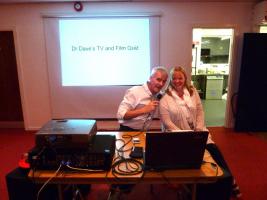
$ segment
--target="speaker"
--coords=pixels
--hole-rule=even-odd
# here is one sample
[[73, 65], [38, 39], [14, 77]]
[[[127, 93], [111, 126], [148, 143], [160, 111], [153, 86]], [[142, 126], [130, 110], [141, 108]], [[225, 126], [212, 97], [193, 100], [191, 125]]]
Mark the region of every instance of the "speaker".
[[[10, 200], [19, 200], [23, 199], [32, 200], [36, 200], [37, 198], [37, 193], [41, 186], [41, 185], [34, 184], [27, 176], [29, 170], [21, 169], [22, 168], [17, 168], [9, 172], [6, 176], [6, 183], [8, 191], [9, 199]], [[57, 189], [55, 185], [47, 185], [41, 193], [39, 199], [41, 200], [50, 199], [57, 200], [58, 198], [58, 194]]]
[[245, 33], [243, 41], [243, 48], [240, 73], [240, 77], [236, 108], [235, 131], [267, 131], [267, 76], [267, 61], [266, 63], [267, 55], [267, 33]]

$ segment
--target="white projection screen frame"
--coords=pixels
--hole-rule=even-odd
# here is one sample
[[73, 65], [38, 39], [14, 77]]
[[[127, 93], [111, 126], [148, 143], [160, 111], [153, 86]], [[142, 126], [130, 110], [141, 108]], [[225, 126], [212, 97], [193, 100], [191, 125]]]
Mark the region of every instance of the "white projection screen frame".
[[[72, 17], [43, 16], [44, 24], [46, 49], [50, 91], [50, 100], [51, 104], [52, 118], [93, 118], [97, 119], [108, 118], [116, 118], [117, 109], [127, 89], [134, 85], [143, 84], [147, 79], [151, 68], [160, 64], [159, 59], [159, 25], [160, 15], [142, 15], [120, 16], [88, 16], [76, 18]], [[103, 27], [106, 33], [109, 37], [104, 44], [100, 39], [94, 43], [100, 34], [103, 38], [105, 34], [100, 33], [92, 37], [94, 41], [90, 43], [85, 38], [85, 44], [80, 41], [81, 37], [88, 34], [79, 34], [75, 24], [73, 30], [66, 29], [73, 41], [69, 43], [67, 38], [63, 39], [59, 37], [60, 33], [59, 26], [61, 20], [76, 22], [89, 21], [104, 20], [104, 22], [112, 19], [124, 23], [124, 20], [144, 19], [149, 22], [149, 56], [149, 60], [145, 60], [144, 54], [148, 51], [146, 50], [138, 54], [137, 52], [143, 49], [142, 46], [144, 42], [141, 36], [132, 42], [126, 41], [132, 37], [116, 36], [109, 36], [108, 33], [115, 35], [115, 31], [109, 31], [110, 27], [108, 26]], [[118, 71], [123, 71], [123, 66], [127, 64], [127, 59], [117, 58], [119, 56], [128, 54], [133, 52], [133, 58], [129, 58], [130, 62], [130, 78], [123, 79], [122, 82], [117, 82]], [[72, 69], [78, 69], [80, 76], [73, 71], [68, 72], [74, 77], [69, 83], [67, 79], [62, 79], [62, 63]], [[95, 64], [95, 58], [101, 55], [105, 55], [100, 59], [100, 63], [91, 69], [99, 69], [93, 72], [83, 71], [83, 67], [91, 65], [91, 62]], [[71, 52], [67, 50], [66, 52], [74, 54], [74, 56], [68, 55], [62, 59], [62, 45], [71, 48]], [[109, 60], [110, 57], [114, 58], [106, 64], [102, 60]], [[76, 67], [84, 60], [85, 64], [80, 67]], [[80, 54], [86, 54], [86, 56], [76, 56], [77, 52]], [[139, 34], [132, 31], [124, 31], [128, 33]], [[86, 77], [88, 72], [88, 78], [93, 74], [88, 82]], [[139, 65], [142, 71], [136, 72]], [[123, 24], [122, 28], [131, 29]], [[95, 83], [89, 82], [93, 79], [97, 82]], [[116, 73], [115, 67], [119, 69]], [[144, 62], [139, 61], [144, 58]], [[87, 39], [90, 40], [90, 35]], [[123, 62], [123, 65], [118, 64]], [[86, 28], [84, 32], [88, 31]], [[110, 80], [110, 82], [104, 82]]]

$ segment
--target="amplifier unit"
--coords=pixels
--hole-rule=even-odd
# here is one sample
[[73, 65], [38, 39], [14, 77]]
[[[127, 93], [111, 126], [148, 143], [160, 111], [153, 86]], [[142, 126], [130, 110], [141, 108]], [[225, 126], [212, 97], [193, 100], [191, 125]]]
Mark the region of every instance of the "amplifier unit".
[[63, 148], [43, 147], [41, 148], [38, 146], [29, 151], [28, 156], [29, 162], [32, 169], [42, 169], [46, 170], [53, 169], [53, 170], [58, 168], [60, 164], [71, 166], [65, 169], [71, 169], [71, 167], [76, 168], [81, 168], [103, 170], [109, 170], [112, 164], [113, 158], [115, 151], [115, 135], [98, 135], [98, 134], [93, 137], [91, 142], [87, 149], [81, 148], [69, 148], [65, 149]]
[[80, 119], [59, 119], [57, 120], [51, 120], [47, 123], [36, 133], [35, 142], [37, 147], [41, 147], [45, 146], [55, 148], [83, 148], [81, 147], [87, 148], [90, 141], [97, 131], [96, 120]]

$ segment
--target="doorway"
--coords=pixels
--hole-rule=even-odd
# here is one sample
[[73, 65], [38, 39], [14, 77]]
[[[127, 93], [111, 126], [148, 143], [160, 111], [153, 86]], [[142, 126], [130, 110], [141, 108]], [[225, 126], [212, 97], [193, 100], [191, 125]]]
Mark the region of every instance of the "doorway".
[[267, 25], [261, 25], [259, 31], [261, 33], [267, 33]]
[[233, 29], [229, 28], [225, 29], [217, 28], [194, 28], [193, 31], [192, 59], [192, 80], [194, 85], [198, 91], [201, 98], [205, 114], [205, 121], [207, 126], [224, 126], [225, 122], [225, 114], [227, 98], [228, 86], [229, 69], [231, 61], [232, 50], [233, 34]]
[[23, 117], [21, 99], [19, 87], [18, 75], [17, 70], [17, 64], [16, 60], [14, 40], [13, 31], [0, 31], [0, 71], [1, 69], [0, 78], [0, 89], [1, 93], [0, 104], [0, 128], [24, 128]]

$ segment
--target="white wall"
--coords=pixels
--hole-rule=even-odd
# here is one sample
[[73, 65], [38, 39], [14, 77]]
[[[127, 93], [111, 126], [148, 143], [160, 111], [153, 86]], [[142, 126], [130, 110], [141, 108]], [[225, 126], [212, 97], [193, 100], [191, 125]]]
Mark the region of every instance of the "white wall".
[[[233, 60], [233, 65], [231, 71], [233, 76], [230, 77], [230, 82], [233, 86], [230, 94], [237, 91], [239, 76], [239, 70], [242, 45], [242, 33], [251, 31], [251, 18], [253, 5], [250, 3], [230, 3], [232, 2], [218, 3], [185, 2], [177, 3], [139, 3], [135, 2], [117, 3], [83, 3], [84, 7], [83, 13], [91, 14], [96, 13], [122, 13], [129, 12], [133, 13], [138, 12], [154, 12], [162, 14], [160, 25], [160, 64], [169, 67], [176, 65], [181, 65], [186, 67], [190, 74], [191, 65], [192, 27], [233, 27], [235, 30], [235, 42]], [[51, 112], [47, 67], [45, 48], [45, 41], [42, 14], [52, 13], [79, 14], [73, 8], [73, 3], [41, 3], [39, 4], [14, 4], [0, 5], [0, 30], [14, 30], [15, 34], [15, 42], [20, 86], [25, 126], [29, 130], [39, 128], [52, 117]], [[232, 126], [231, 112], [228, 107], [228, 112], [230, 116], [228, 126]]]

